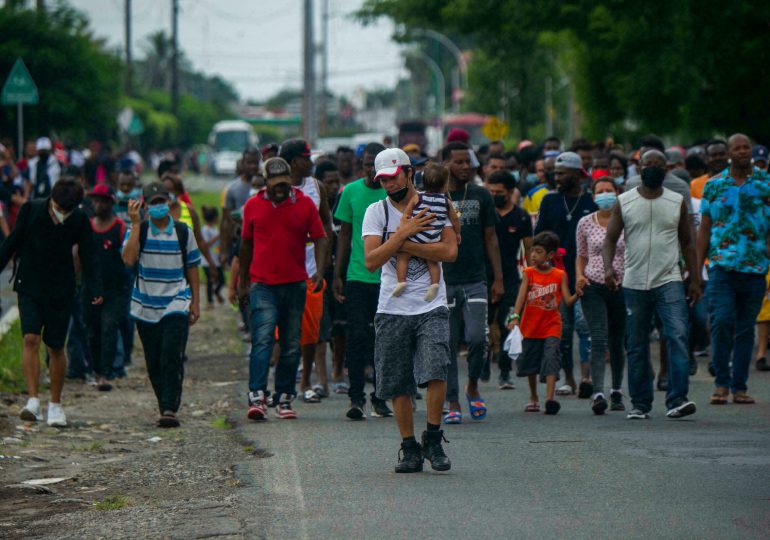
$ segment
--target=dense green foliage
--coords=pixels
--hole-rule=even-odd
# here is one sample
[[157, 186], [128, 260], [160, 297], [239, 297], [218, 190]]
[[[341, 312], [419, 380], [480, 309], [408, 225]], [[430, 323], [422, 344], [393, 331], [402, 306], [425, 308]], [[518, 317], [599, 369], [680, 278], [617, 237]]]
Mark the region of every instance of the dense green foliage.
[[[649, 131], [683, 137], [705, 137], [715, 133], [743, 131], [762, 141], [770, 140], [770, 125], [765, 121], [770, 82], [762, 75], [770, 62], [770, 2], [698, 0], [567, 0], [368, 0], [360, 13], [364, 20], [385, 16], [398, 23], [398, 38], [407, 39], [411, 28], [432, 28], [470, 41], [472, 74], [468, 104], [491, 114], [502, 110], [523, 135], [544, 117], [543, 81], [550, 75], [552, 81], [565, 81], [576, 99], [583, 122], [578, 131], [595, 138], [609, 134], [626, 135]], [[566, 116], [566, 106], [557, 111]]]
[[[92, 36], [86, 17], [61, 2], [56, 3], [41, 13], [10, 3], [0, 9], [0, 77], [4, 81], [17, 57], [22, 57], [38, 87], [40, 98], [40, 105], [25, 107], [25, 134], [30, 137], [39, 134], [51, 133], [66, 140], [82, 143], [91, 138], [113, 141], [118, 140], [117, 115], [121, 107], [130, 106], [142, 121], [145, 131], [135, 142], [142, 149], [174, 147], [186, 148], [206, 141], [209, 130], [215, 122], [232, 116], [229, 106], [239, 98], [232, 86], [218, 77], [209, 77], [195, 71], [184, 55], [180, 53], [180, 103], [177, 117], [171, 114], [169, 90], [171, 49], [169, 38], [161, 32], [148, 36], [144, 59], [135, 62], [131, 96], [125, 94], [123, 77], [125, 66], [117, 52], [108, 50], [103, 43]], [[0, 133], [11, 138], [16, 132], [16, 107], [3, 107], [0, 113]]]

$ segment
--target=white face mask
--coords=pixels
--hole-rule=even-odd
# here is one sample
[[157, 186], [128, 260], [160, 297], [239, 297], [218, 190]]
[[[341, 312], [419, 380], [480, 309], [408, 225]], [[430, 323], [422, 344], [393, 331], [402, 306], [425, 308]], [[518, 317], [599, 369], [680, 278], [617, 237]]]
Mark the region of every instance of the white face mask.
[[73, 213], [71, 212], [63, 213], [58, 211], [52, 204], [51, 208], [57, 220], [60, 224], [65, 222], [64, 221]]

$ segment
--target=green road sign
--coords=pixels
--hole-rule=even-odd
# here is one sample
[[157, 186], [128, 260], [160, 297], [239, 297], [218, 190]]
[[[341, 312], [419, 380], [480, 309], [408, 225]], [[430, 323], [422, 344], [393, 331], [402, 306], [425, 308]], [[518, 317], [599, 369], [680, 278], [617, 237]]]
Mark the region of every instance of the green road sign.
[[3, 87], [1, 99], [3, 105], [15, 105], [19, 104], [32, 105], [37, 105], [39, 98], [37, 88], [29, 72], [21, 58], [18, 58], [15, 63]]

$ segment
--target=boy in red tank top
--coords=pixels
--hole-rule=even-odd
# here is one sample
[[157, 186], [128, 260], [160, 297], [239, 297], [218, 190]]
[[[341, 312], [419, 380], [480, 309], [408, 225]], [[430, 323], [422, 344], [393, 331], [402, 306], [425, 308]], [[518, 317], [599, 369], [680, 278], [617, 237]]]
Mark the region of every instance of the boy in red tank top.
[[525, 269], [516, 303], [509, 317], [509, 329], [518, 325], [523, 336], [522, 351], [516, 362], [518, 377], [528, 377], [530, 392], [530, 401], [524, 410], [528, 412], [540, 412], [540, 407], [537, 392], [537, 378], [546, 383], [546, 393], [545, 414], [556, 415], [560, 408], [560, 403], [554, 399], [555, 386], [561, 366], [560, 343], [562, 331], [562, 323], [559, 310], [561, 301], [567, 306], [574, 305], [578, 296], [570, 293], [565, 271], [552, 267], [553, 259], [558, 249], [559, 240], [555, 233], [546, 231], [534, 236], [531, 254], [532, 266]]

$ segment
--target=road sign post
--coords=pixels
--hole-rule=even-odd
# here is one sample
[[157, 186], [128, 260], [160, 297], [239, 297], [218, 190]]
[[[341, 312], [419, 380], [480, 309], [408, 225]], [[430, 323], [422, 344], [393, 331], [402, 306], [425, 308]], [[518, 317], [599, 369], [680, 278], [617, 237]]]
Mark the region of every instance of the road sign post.
[[0, 99], [3, 105], [17, 105], [17, 119], [18, 149], [19, 159], [23, 158], [23, 104], [37, 105], [39, 100], [38, 91], [36, 86], [29, 72], [21, 58], [17, 59], [3, 87]]

